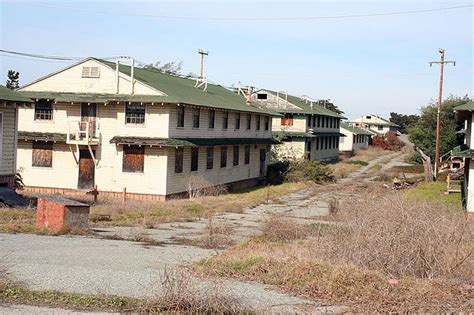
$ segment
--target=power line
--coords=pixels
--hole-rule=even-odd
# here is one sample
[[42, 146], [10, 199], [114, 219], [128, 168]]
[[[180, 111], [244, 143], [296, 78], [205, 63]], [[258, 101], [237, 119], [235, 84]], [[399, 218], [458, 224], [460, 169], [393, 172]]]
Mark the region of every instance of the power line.
[[396, 15], [402, 15], [422, 13], [451, 10], [474, 7], [474, 4], [447, 7], [415, 10], [399, 11], [359, 14], [340, 15], [318, 16], [296, 17], [234, 17], [208, 16], [206, 17], [190, 16], [156, 15], [152, 14], [146, 14], [126, 12], [120, 11], [100, 10], [65, 6], [42, 3], [29, 3], [29, 5], [34, 5], [58, 9], [64, 9], [72, 11], [91, 12], [101, 14], [121, 15], [143, 17], [161, 19], [184, 20], [198, 20], [221, 21], [230, 21], [228, 20], [236, 21], [240, 20], [245, 21], [298, 21], [313, 20], [336, 19], [353, 18], [372, 17]]
[[[41, 59], [53, 61], [60, 61], [64, 62], [69, 61], [78, 61], [86, 58], [88, 57], [72, 56], [63, 56], [47, 55], [35, 54], [23, 52], [0, 49], [0, 54], [5, 55], [10, 55], [16, 57], [25, 57], [29, 59], [33, 58], [34, 59]], [[126, 56], [112, 56], [108, 57], [96, 57], [99, 59], [129, 59], [132, 57]]]

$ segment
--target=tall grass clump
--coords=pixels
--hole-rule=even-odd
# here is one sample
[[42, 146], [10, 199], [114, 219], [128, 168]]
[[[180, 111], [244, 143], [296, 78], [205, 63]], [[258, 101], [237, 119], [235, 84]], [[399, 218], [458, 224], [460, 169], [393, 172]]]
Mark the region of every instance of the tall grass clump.
[[446, 206], [412, 201], [404, 198], [399, 194], [393, 194], [374, 200], [368, 199], [350, 202], [338, 215], [339, 219], [344, 222], [343, 226], [332, 231], [321, 245], [324, 250], [323, 255], [331, 261], [340, 264], [352, 264], [361, 267], [379, 271], [388, 276], [398, 278], [408, 276], [420, 278], [444, 278], [471, 279], [474, 275], [474, 232], [473, 225], [462, 213], [454, 214]]

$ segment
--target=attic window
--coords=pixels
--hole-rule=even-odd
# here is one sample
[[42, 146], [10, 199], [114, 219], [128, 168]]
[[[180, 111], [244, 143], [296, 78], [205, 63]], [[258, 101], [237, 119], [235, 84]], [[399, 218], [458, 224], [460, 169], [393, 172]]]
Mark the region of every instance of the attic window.
[[267, 94], [263, 93], [258, 93], [257, 95], [257, 99], [262, 100], [266, 100], [267, 98]]
[[371, 116], [366, 116], [366, 119], [371, 119]]
[[100, 76], [99, 67], [90, 67], [84, 66], [82, 69], [82, 77], [85, 78], [99, 78]]

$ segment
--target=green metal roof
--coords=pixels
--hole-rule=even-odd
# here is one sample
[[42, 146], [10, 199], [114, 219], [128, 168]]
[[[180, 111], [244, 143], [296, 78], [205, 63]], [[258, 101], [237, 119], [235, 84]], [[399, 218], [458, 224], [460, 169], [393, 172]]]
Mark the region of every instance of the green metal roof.
[[0, 100], [7, 101], [25, 103], [31, 103], [31, 100], [23, 95], [23, 92], [14, 91], [4, 86], [0, 85]]
[[280, 142], [271, 138], [179, 138], [181, 139], [163, 138], [139, 137], [115, 136], [109, 142], [124, 145], [152, 145], [172, 147], [186, 147], [209, 146], [235, 145], [254, 144], [279, 144]]
[[352, 126], [346, 123], [341, 123], [340, 126], [342, 128], [349, 131], [354, 134], [359, 135], [371, 135], [373, 134], [364, 129], [358, 127]]
[[466, 103], [455, 107], [454, 110], [457, 111], [474, 111], [474, 101], [471, 101]]
[[[175, 103], [180, 103], [231, 110], [247, 112], [252, 112], [280, 116], [278, 112], [253, 104], [247, 104], [244, 98], [222, 86], [208, 83], [207, 91], [203, 91], [203, 89], [194, 87], [196, 80], [162, 73], [157, 71], [134, 67], [134, 78], [139, 81], [166, 94], [166, 96], [152, 96], [156, 102]], [[119, 71], [127, 75], [131, 75], [131, 66], [119, 65]], [[107, 65], [115, 70], [116, 64], [105, 60], [95, 59], [97, 61]]]
[[278, 94], [280, 98], [284, 99], [286, 98], [288, 102], [298, 107], [298, 109], [274, 109], [281, 113], [305, 114], [309, 114], [325, 116], [334, 117], [344, 119], [345, 117], [336, 113], [317, 104], [313, 104], [312, 109], [309, 103], [299, 97], [291, 95], [285, 95], [284, 97], [280, 94], [274, 91], [266, 89], [261, 89], [268, 92], [276, 96]]
[[34, 132], [20, 131], [18, 133], [18, 138], [19, 140], [32, 141], [36, 141], [57, 142], [65, 142], [67, 137], [67, 134], [55, 133]]

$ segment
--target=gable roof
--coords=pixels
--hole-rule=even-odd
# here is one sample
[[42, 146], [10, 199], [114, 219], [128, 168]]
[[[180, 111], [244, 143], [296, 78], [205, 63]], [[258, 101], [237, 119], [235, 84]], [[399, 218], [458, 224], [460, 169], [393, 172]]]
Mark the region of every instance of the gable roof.
[[[369, 116], [377, 118], [381, 122], [363, 122], [366, 123], [378, 125], [382, 125], [396, 127], [400, 127], [400, 126], [378, 115], [374, 114], [370, 114], [368, 115], [364, 115], [359, 117], [352, 120], [350, 121], [353, 122], [359, 122], [364, 120], [364, 117]], [[360, 121], [358, 120], [359, 118], [360, 120]]]
[[474, 101], [471, 101], [464, 104], [454, 107], [454, 110], [457, 111], [474, 111]]
[[[245, 99], [233, 92], [222, 86], [208, 83], [207, 92], [195, 87], [195, 80], [167, 74], [157, 71], [134, 67], [134, 78], [139, 81], [166, 94], [165, 96], [153, 96], [156, 102], [179, 103], [230, 110], [261, 113], [277, 116], [280, 116], [280, 114], [263, 106], [259, 106], [255, 104], [247, 104]], [[130, 76], [131, 74], [131, 67], [126, 65], [119, 65], [119, 71], [124, 74]], [[97, 59], [96, 60], [106, 65], [115, 70], [116, 64], [105, 60]]]
[[[345, 117], [334, 112], [317, 104], [313, 104], [312, 108], [305, 100], [304, 100], [299, 97], [288, 94], [284, 96], [288, 102], [299, 108], [297, 109], [293, 108], [281, 109], [274, 109], [281, 113], [305, 114], [309, 114], [325, 116], [334, 117], [344, 119]], [[284, 99], [281, 94], [271, 90], [265, 89], [260, 89], [260, 91], [265, 91], [273, 95]]]
[[372, 133], [367, 130], [353, 126], [352, 126], [347, 123], [341, 123], [340, 126], [342, 128], [349, 131], [350, 132], [357, 135], [372, 135]]
[[20, 92], [14, 91], [4, 86], [0, 85], [0, 100], [14, 102], [27, 103], [31, 103], [31, 100], [26, 97]]

